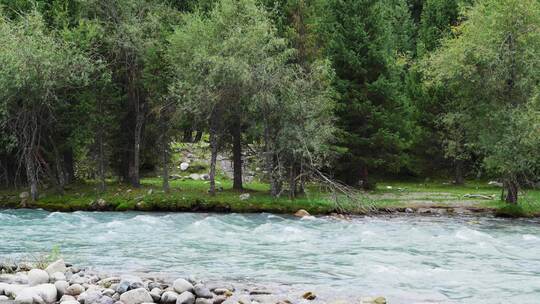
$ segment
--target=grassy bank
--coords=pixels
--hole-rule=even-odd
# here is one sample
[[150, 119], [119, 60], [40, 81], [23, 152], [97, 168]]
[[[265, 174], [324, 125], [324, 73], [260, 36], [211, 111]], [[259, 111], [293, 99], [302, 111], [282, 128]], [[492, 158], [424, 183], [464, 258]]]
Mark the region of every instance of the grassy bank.
[[[109, 183], [106, 192], [101, 194], [97, 192], [95, 183], [87, 183], [70, 186], [62, 196], [51, 190], [43, 192], [38, 202], [28, 203], [27, 207], [58, 211], [94, 210], [113, 211], [139, 210], [146, 211], [187, 211], [230, 212], [244, 213], [255, 212], [293, 213], [300, 209], [304, 209], [313, 214], [327, 214], [338, 211], [329, 194], [320, 192], [317, 187], [310, 187], [305, 196], [292, 200], [285, 198], [272, 198], [268, 193], [268, 185], [256, 182], [247, 184], [245, 192], [250, 194], [248, 199], [242, 200], [239, 192], [233, 191], [229, 180], [220, 180], [223, 190], [212, 196], [207, 193], [208, 185], [206, 181], [172, 180], [170, 193], [161, 192], [161, 181], [156, 178], [147, 178], [142, 180], [142, 188], [135, 189], [123, 184]], [[540, 216], [540, 190], [528, 191], [524, 193], [518, 206], [509, 206], [500, 200], [500, 188], [490, 186], [483, 182], [470, 182], [463, 186], [457, 186], [434, 181], [428, 182], [412, 182], [379, 182], [377, 190], [360, 195], [359, 200], [361, 204], [382, 212], [403, 211], [408, 208], [415, 210], [424, 210], [430, 208], [437, 208], [450, 210], [461, 209], [476, 212], [487, 212], [505, 216]], [[0, 208], [21, 208], [20, 190], [5, 190], [0, 192]], [[352, 213], [362, 213], [366, 209], [350, 207]]]

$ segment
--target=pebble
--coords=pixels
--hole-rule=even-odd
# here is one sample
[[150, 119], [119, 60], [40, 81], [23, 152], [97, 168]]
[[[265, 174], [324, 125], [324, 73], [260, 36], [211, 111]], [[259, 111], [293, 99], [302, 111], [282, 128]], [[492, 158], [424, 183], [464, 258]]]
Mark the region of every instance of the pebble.
[[139, 289], [133, 289], [121, 294], [120, 299], [120, 301], [124, 303], [125, 304], [136, 304], [149, 303], [153, 302], [153, 300], [150, 294], [146, 289], [142, 288], [137, 288]]
[[175, 291], [179, 294], [181, 294], [187, 291], [192, 292], [194, 287], [191, 283], [184, 279], [179, 278], [173, 282], [173, 287]]
[[59, 295], [61, 296], [65, 295], [68, 288], [69, 288], [69, 284], [67, 281], [63, 281], [59, 280], [61, 281], [56, 281], [54, 284], [56, 288]]
[[212, 298], [213, 296], [209, 289], [205, 286], [204, 285], [199, 283], [200, 284], [196, 284], [193, 289], [196, 296], [200, 298]]
[[191, 292], [187, 291], [186, 291], [182, 293], [177, 297], [177, 299], [176, 304], [194, 304], [195, 302], [195, 297]]
[[64, 293], [65, 294], [73, 296], [77, 296], [83, 293], [85, 290], [83, 286], [79, 284], [74, 284], [70, 286], [69, 286]]

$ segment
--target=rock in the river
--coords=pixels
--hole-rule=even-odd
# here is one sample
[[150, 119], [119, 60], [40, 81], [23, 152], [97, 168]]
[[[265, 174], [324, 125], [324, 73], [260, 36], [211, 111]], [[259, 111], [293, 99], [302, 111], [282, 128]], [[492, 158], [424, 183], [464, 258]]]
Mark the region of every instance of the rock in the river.
[[360, 303], [361, 304], [386, 304], [387, 302], [385, 298], [380, 296], [378, 297], [365, 297], [361, 298]]
[[191, 292], [187, 291], [186, 291], [182, 293], [177, 297], [177, 299], [176, 304], [194, 304], [195, 302], [195, 297]]
[[173, 282], [173, 287], [175, 291], [179, 294], [182, 294], [183, 292], [190, 291], [190, 292], [193, 291], [193, 285], [185, 279], [179, 278]]
[[73, 296], [77, 296], [81, 294], [85, 291], [85, 289], [82, 285], [78, 284], [73, 284], [67, 288], [64, 294], [70, 295]]
[[212, 298], [213, 296], [209, 289], [204, 285], [199, 283], [200, 284], [196, 284], [193, 289], [195, 294], [198, 298]]
[[313, 292], [307, 292], [303, 294], [302, 297], [307, 300], [313, 300], [317, 297], [316, 296]]
[[310, 216], [310, 213], [307, 211], [303, 209], [301, 209], [297, 211], [294, 215], [297, 217], [303, 217]]
[[178, 295], [176, 292], [170, 291], [165, 291], [161, 296], [161, 303], [165, 304], [169, 304], [176, 303], [176, 302]]
[[32, 269], [28, 274], [29, 286], [34, 286], [47, 283], [49, 282], [49, 275], [46, 271], [39, 269]]
[[150, 294], [146, 289], [142, 288], [138, 288], [138, 289], [129, 290], [129, 291], [122, 293], [119, 300], [125, 304], [136, 304], [149, 303], [153, 302], [153, 300]]
[[69, 287], [70, 287], [68, 282], [66, 281], [58, 280], [60, 281], [56, 281], [54, 284], [57, 290], [57, 293], [61, 296], [65, 295], [68, 288]]
[[250, 198], [250, 194], [248, 193], [244, 193], [240, 195], [239, 198], [241, 201], [248, 200]]
[[57, 272], [64, 273], [65, 273], [67, 269], [65, 263], [63, 259], [60, 259], [50, 264], [46, 267], [45, 271], [50, 275], [51, 275]]

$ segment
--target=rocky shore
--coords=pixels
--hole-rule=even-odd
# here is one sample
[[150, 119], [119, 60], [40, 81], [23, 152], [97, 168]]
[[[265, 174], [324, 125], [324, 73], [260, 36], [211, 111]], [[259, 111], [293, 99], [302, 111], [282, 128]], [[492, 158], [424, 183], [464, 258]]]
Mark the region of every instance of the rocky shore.
[[[103, 275], [91, 270], [75, 267], [61, 259], [49, 264], [45, 269], [35, 268], [27, 263], [12, 264], [8, 263], [0, 264], [0, 304], [149, 304], [153, 303], [158, 304], [286, 304], [315, 302], [322, 303], [328, 302], [319, 300], [314, 292], [309, 291], [293, 296], [277, 295], [268, 290], [257, 288], [236, 290], [231, 284], [209, 284], [193, 278], [179, 278], [171, 282], [129, 275], [111, 276]], [[336, 304], [354, 303], [359, 304], [385, 304], [387, 300], [383, 297], [364, 297], [357, 301], [335, 301], [329, 303]]]

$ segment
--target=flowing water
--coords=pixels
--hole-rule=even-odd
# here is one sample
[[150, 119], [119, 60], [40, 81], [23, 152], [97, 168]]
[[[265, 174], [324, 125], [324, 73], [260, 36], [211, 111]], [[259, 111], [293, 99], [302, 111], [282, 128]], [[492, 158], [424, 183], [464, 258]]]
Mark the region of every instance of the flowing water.
[[111, 273], [145, 273], [170, 279], [191, 274], [201, 279], [245, 283], [255, 283], [296, 292], [313, 290], [323, 299], [353, 299], [360, 296], [383, 295], [392, 303], [540, 303], [540, 222], [536, 220], [508, 220], [488, 218], [406, 217], [362, 217], [347, 221], [328, 218], [298, 219], [286, 216], [266, 214], [242, 215], [238, 214], [162, 213], [95, 213], [91, 212], [53, 213], [37, 210], [0, 210], [0, 259], [11, 259], [49, 251], [55, 246], [59, 247], [65, 259], [79, 266], [88, 266]]

